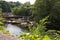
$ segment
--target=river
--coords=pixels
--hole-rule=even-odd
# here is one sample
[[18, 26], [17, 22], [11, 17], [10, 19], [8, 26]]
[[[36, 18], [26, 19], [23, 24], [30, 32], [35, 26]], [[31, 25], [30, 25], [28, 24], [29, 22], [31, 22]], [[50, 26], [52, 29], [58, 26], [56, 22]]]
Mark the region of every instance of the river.
[[21, 35], [21, 32], [23, 32], [23, 29], [15, 25], [9, 24], [7, 24], [6, 28], [5, 26], [6, 30], [8, 30], [12, 35], [16, 36], [17, 35]]

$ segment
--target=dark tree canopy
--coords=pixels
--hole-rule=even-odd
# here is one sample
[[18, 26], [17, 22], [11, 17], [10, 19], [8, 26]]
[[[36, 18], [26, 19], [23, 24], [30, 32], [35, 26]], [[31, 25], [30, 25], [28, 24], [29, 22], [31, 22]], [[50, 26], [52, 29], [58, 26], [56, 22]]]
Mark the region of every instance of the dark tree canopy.
[[11, 12], [11, 8], [13, 8], [21, 5], [21, 3], [17, 2], [12, 2], [0, 1], [0, 7], [2, 8], [2, 12]]
[[13, 8], [12, 12], [16, 15], [25, 16], [29, 16], [30, 14], [29, 15], [30, 11], [29, 6], [30, 8], [30, 4], [31, 3], [27, 2], [26, 3], [14, 8]]
[[34, 20], [38, 22], [43, 18], [49, 15], [49, 19], [48, 20], [50, 23], [48, 25], [53, 28], [56, 27], [54, 28], [59, 28], [60, 24], [60, 11], [59, 13], [60, 9], [60, 0], [36, 0], [35, 5], [34, 3], [35, 10], [32, 11], [32, 14], [34, 18]]

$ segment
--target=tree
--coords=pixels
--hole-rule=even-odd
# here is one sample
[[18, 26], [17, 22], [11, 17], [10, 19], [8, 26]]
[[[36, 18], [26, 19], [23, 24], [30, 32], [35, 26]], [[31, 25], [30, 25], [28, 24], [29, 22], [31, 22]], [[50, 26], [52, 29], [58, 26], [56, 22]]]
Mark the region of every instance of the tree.
[[36, 0], [35, 4], [34, 5], [34, 11], [33, 9], [32, 14], [33, 16], [35, 21], [38, 22], [40, 21], [38, 20], [41, 20], [44, 16], [45, 18], [46, 12], [46, 1], [44, 0]]
[[8, 2], [11, 7], [12, 8], [17, 7], [23, 4], [21, 3], [17, 1], [18, 2]]
[[29, 10], [30, 4], [31, 3], [27, 2], [26, 3], [17, 7], [13, 8], [12, 12], [16, 15], [25, 16], [29, 16], [30, 15], [29, 12], [30, 8]]
[[11, 12], [11, 8], [17, 7], [22, 4], [18, 2], [7, 2], [2, 0], [1, 2], [0, 0], [0, 7], [2, 8], [2, 12]]
[[1, 9], [2, 7], [2, 12], [11, 12], [11, 9], [9, 4], [5, 1], [0, 1]]
[[59, 28], [60, 24], [60, 11], [59, 13], [60, 9], [59, 10], [60, 6], [60, 0], [54, 0], [53, 3], [54, 1], [54, 6], [53, 4], [52, 8], [50, 12], [51, 14], [49, 18], [50, 23], [47, 25], [51, 27], [51, 29], [55, 29], [54, 28], [57, 30], [60, 30], [60, 26]]
[[[60, 0], [36, 0], [35, 4], [34, 5], [34, 9], [36, 9], [32, 11], [32, 13], [33, 17], [36, 22], [40, 22], [38, 21], [40, 20], [46, 16], [49, 15], [49, 20], [47, 21], [49, 21], [48, 25], [49, 29], [51, 26], [51, 29], [56, 28], [54, 29], [58, 29], [60, 25], [60, 15], [59, 17], [60, 13], [59, 10], [60, 12]], [[49, 26], [50, 26], [50, 27], [49, 28]]]

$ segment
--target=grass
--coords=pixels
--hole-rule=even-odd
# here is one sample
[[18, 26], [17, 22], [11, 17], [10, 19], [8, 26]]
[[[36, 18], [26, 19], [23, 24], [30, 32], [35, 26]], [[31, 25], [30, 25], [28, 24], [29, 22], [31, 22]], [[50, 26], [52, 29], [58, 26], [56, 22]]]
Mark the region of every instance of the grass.
[[5, 29], [2, 22], [0, 22], [0, 31], [4, 34], [9, 35], [7, 36], [12, 36], [12, 34], [10, 34], [8, 30]]

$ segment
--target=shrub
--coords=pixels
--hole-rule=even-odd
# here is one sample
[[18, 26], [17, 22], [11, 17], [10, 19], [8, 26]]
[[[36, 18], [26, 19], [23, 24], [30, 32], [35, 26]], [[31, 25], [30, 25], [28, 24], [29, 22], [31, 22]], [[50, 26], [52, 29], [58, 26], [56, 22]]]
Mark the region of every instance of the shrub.
[[4, 27], [2, 26], [0, 26], [0, 30], [4, 30]]
[[[19, 38], [23, 38], [25, 40], [43, 40], [43, 39], [46, 34], [45, 35], [45, 31], [46, 25], [45, 27], [46, 21], [47, 20], [49, 16], [45, 17], [44, 19], [40, 20], [40, 22], [35, 24], [37, 25], [32, 27], [29, 25], [29, 34], [23, 33], [22, 34]], [[48, 38], [50, 40], [48, 36], [46, 39]]]
[[47, 35], [45, 35], [43, 39], [44, 40], [51, 40], [51, 38]]
[[0, 21], [0, 26], [3, 25], [2, 21], [1, 23]]

